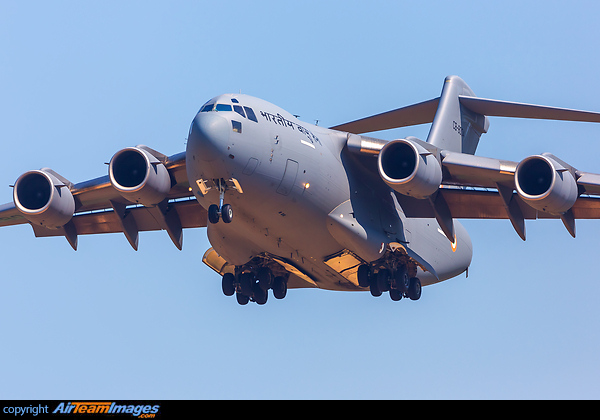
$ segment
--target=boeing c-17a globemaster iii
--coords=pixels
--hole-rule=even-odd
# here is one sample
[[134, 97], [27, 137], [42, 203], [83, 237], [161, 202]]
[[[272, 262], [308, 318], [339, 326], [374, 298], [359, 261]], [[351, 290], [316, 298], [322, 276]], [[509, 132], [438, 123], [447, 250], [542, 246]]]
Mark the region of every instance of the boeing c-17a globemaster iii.
[[[473, 253], [469, 234], [456, 219], [469, 218], [509, 219], [517, 234], [525, 241], [525, 219], [559, 218], [571, 235], [575, 237], [575, 219], [600, 219], [600, 175], [581, 171], [551, 154], [534, 155], [517, 162], [474, 156], [481, 135], [489, 130], [489, 116], [600, 122], [600, 113], [478, 98], [460, 77], [446, 77], [440, 97], [326, 129], [301, 121], [286, 111], [263, 100], [240, 94], [224, 94], [206, 102], [191, 122], [186, 151], [169, 157], [143, 145], [121, 149], [112, 157], [106, 176], [74, 184], [49, 168], [29, 171], [17, 178], [13, 190], [13, 202], [0, 207], [0, 226], [30, 223], [36, 236], [64, 236], [75, 250], [79, 235], [122, 232], [136, 251], [140, 231], [165, 230], [177, 248], [181, 249], [184, 228], [205, 227], [212, 247], [204, 254], [203, 261], [221, 276], [224, 295], [236, 296], [239, 303], [266, 303], [269, 289], [275, 298], [284, 298], [289, 288], [316, 288], [345, 291], [369, 290], [374, 297], [387, 291], [393, 300], [420, 298], [422, 287], [452, 278], [468, 270]], [[371, 132], [432, 122], [426, 142], [413, 137], [388, 141], [360, 135]]]

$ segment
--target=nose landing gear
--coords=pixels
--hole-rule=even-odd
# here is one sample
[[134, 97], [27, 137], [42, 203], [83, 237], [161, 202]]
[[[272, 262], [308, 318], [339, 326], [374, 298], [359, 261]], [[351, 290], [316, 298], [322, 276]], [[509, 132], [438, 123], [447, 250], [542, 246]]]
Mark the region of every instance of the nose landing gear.
[[[221, 178], [217, 180], [212, 180], [219, 193], [219, 205], [213, 204], [209, 206], [208, 213], [208, 217], [210, 224], [217, 224], [221, 218], [224, 223], [231, 223], [233, 216], [233, 210], [231, 204], [224, 204], [225, 192], [230, 188], [237, 190], [240, 193], [244, 193], [238, 181], [234, 178], [230, 179], [228, 182]], [[204, 187], [202, 192], [204, 196], [211, 188]], [[198, 185], [205, 185], [204, 181]], [[232, 185], [231, 186], [227, 185], [229, 181]]]

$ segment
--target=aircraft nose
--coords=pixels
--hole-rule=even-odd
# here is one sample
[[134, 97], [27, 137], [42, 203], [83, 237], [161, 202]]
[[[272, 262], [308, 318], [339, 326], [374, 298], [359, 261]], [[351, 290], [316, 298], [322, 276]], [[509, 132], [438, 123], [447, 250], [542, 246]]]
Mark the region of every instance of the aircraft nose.
[[227, 153], [227, 149], [231, 130], [227, 121], [224, 117], [212, 112], [200, 113], [195, 117], [188, 137], [187, 150], [187, 154], [193, 156], [201, 161], [210, 162], [220, 158]]

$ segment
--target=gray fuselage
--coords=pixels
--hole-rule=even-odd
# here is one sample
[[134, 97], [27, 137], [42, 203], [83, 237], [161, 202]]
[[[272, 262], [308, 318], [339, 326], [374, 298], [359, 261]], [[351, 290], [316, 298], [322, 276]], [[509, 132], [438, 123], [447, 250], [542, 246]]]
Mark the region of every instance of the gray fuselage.
[[235, 215], [231, 223], [208, 224], [208, 238], [215, 251], [231, 265], [242, 266], [263, 252], [280, 257], [301, 270], [314, 281], [317, 287], [334, 290], [362, 290], [325, 262], [329, 257], [346, 249], [367, 263], [382, 257], [391, 244], [401, 244], [434, 268], [437, 277], [419, 266], [417, 276], [426, 285], [451, 278], [465, 271], [471, 262], [472, 246], [466, 230], [456, 221], [456, 240], [451, 244], [434, 219], [405, 218], [393, 192], [370, 167], [369, 163], [351, 154], [346, 147], [347, 133], [331, 130], [302, 122], [284, 110], [265, 101], [245, 95], [228, 95], [217, 96], [204, 105], [191, 123], [186, 152], [186, 164], [189, 182], [193, 193], [204, 208], [220, 203], [217, 190], [206, 191], [206, 180], [213, 186], [222, 180], [236, 179], [244, 193], [228, 187], [224, 200], [234, 209]]

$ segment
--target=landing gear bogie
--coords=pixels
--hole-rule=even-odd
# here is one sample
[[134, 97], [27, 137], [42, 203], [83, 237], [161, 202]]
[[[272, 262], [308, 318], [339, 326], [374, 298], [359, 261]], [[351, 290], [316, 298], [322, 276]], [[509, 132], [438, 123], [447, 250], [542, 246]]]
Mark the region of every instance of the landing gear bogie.
[[421, 296], [421, 283], [418, 278], [409, 276], [409, 270], [407, 266], [403, 264], [398, 264], [376, 267], [374, 268], [367, 264], [362, 264], [357, 270], [358, 283], [360, 287], [368, 288], [372, 296], [377, 297], [381, 296], [385, 292], [389, 292], [390, 298], [394, 301], [400, 301], [403, 297], [407, 297], [413, 300], [418, 300]]
[[266, 266], [248, 268], [240, 267], [236, 267], [236, 274], [229, 273], [225, 273], [222, 278], [222, 287], [223, 293], [227, 296], [232, 296], [234, 293], [239, 304], [246, 305], [250, 300], [260, 305], [264, 305], [268, 299], [268, 290], [272, 289], [273, 296], [277, 299], [283, 299], [287, 293], [287, 276], [275, 276], [270, 268]]

